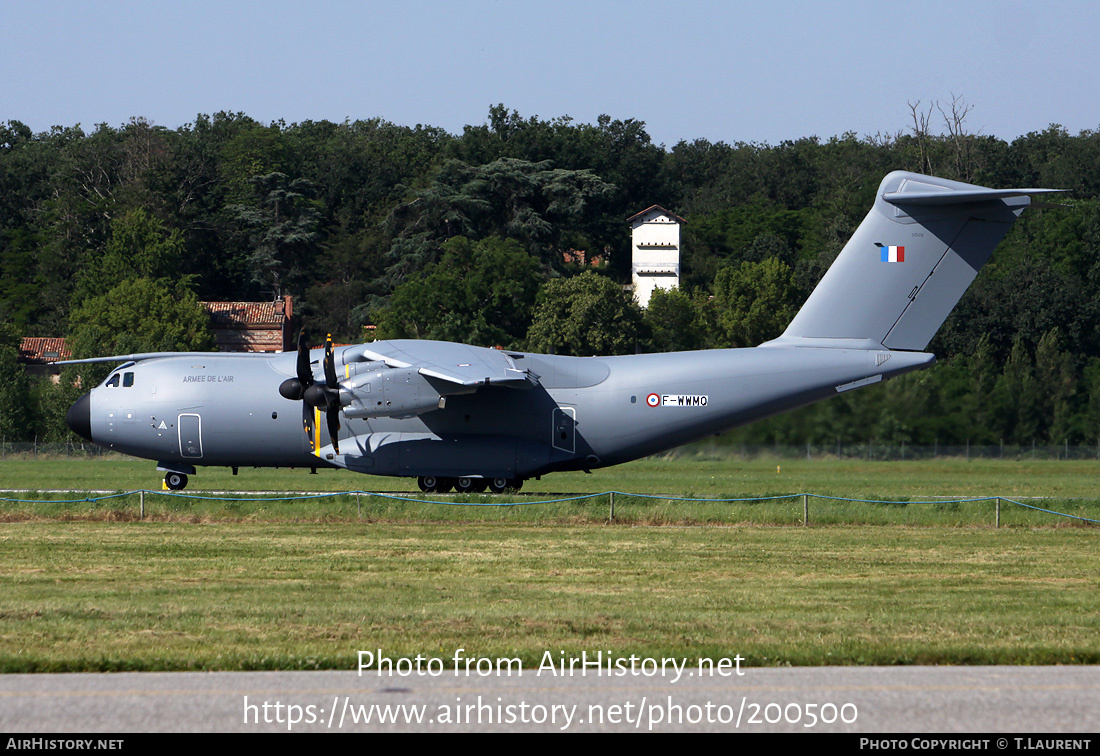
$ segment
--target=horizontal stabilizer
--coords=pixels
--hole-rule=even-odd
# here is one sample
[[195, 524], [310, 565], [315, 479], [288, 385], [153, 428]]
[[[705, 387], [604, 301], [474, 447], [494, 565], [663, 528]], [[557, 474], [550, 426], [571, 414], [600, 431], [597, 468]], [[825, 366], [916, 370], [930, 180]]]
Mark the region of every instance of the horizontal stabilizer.
[[883, 200], [894, 205], [919, 205], [924, 206], [953, 205], [994, 200], [1063, 192], [1064, 190], [1032, 188], [997, 190], [978, 187], [970, 191], [927, 191], [893, 192], [883, 195]]

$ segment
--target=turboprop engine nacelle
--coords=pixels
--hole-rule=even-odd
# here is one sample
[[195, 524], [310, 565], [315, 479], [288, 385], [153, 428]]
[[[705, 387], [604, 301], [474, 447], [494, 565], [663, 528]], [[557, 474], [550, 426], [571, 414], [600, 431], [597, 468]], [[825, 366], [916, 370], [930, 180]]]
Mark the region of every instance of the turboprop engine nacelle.
[[397, 418], [410, 417], [444, 407], [445, 400], [439, 391], [414, 367], [403, 368], [384, 368], [358, 373], [342, 383], [342, 399], [348, 400], [343, 409], [343, 414], [350, 418], [392, 417]]

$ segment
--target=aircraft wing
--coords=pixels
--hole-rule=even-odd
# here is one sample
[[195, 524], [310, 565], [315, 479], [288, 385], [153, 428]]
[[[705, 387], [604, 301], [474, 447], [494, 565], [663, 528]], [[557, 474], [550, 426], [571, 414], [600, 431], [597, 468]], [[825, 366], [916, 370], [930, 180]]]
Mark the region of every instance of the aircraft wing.
[[58, 365], [67, 365], [118, 362], [139, 362], [145, 360], [179, 357], [256, 358], [271, 358], [271, 353], [225, 352], [149, 352], [70, 360], [58, 361], [51, 364]]
[[504, 351], [455, 343], [423, 340], [391, 340], [351, 347], [344, 355], [344, 362], [367, 361], [380, 361], [393, 368], [415, 368], [422, 376], [440, 379], [461, 386], [476, 386], [492, 384], [504, 384], [519, 387], [531, 382], [529, 371], [517, 368], [512, 358]]

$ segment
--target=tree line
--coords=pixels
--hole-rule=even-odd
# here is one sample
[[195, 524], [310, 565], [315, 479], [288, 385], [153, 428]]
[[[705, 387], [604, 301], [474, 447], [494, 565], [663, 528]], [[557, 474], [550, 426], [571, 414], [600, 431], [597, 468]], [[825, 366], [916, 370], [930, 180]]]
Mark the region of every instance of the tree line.
[[[297, 317], [315, 334], [357, 343], [370, 323], [380, 337], [428, 338], [579, 355], [751, 346], [780, 334], [870, 207], [879, 181], [889, 170], [908, 169], [995, 187], [1036, 186], [1070, 190], [1054, 207], [1031, 210], [1014, 226], [931, 345], [939, 366], [739, 431], [734, 437], [749, 442], [1018, 443], [1094, 443], [1100, 435], [1100, 266], [1100, 131], [1071, 134], [1056, 126], [1009, 141], [967, 132], [965, 103], [948, 105], [912, 103], [913, 128], [906, 133], [802, 139], [770, 144], [684, 141], [670, 147], [653, 144], [642, 122], [601, 116], [594, 124], [524, 116], [501, 105], [490, 108], [486, 121], [454, 135], [430, 126], [402, 126], [379, 120], [263, 124], [242, 113], [217, 113], [173, 130], [136, 118], [119, 127], [56, 127], [40, 134], [11, 119], [0, 128], [0, 437], [63, 439], [63, 410], [75, 395], [71, 370], [59, 386], [26, 382], [13, 356], [20, 336], [66, 336], [76, 357], [140, 351], [212, 348], [201, 300], [261, 300], [292, 293]], [[684, 217], [681, 288], [657, 294], [644, 312], [622, 291], [630, 276], [629, 216], [656, 203]], [[569, 250], [584, 250], [597, 267], [564, 261]], [[84, 369], [85, 384], [99, 374]]]

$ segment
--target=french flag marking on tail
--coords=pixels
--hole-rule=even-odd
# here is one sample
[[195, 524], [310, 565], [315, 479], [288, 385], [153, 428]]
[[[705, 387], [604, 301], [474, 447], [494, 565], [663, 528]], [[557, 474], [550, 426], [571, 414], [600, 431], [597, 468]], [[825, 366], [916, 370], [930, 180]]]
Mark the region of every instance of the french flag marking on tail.
[[905, 262], [905, 246], [888, 246], [876, 243], [880, 250], [880, 258], [881, 262]]

